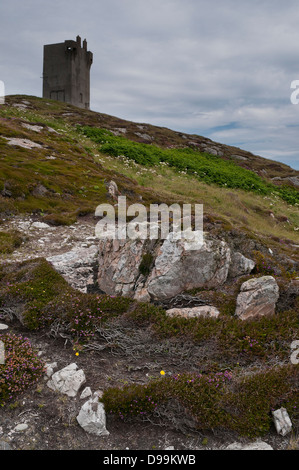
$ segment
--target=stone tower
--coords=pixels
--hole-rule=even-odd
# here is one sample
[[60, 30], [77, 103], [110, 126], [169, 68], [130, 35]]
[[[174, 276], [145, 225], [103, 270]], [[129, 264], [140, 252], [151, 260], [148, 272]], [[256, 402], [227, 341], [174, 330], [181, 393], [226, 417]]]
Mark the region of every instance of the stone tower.
[[81, 47], [81, 36], [77, 36], [76, 41], [72, 40], [67, 40], [63, 43], [50, 44], [44, 46], [43, 74], [43, 98], [48, 98], [68, 103], [81, 108], [90, 109], [90, 70], [93, 59], [93, 54], [87, 50], [87, 42], [85, 38]]

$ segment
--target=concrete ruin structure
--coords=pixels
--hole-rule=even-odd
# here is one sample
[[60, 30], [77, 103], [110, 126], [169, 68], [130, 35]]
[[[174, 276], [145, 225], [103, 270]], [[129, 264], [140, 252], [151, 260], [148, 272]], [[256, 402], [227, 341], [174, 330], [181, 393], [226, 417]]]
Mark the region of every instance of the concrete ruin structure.
[[93, 54], [87, 50], [87, 42], [85, 38], [81, 47], [81, 36], [77, 36], [76, 41], [72, 40], [67, 40], [62, 43], [51, 44], [44, 46], [43, 68], [43, 97], [68, 103], [81, 108], [90, 109], [90, 70], [93, 59]]

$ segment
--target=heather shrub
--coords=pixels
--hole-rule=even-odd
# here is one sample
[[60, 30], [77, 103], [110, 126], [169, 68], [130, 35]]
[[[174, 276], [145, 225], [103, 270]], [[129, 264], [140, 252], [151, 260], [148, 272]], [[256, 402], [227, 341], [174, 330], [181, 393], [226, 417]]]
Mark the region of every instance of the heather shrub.
[[0, 364], [0, 405], [2, 406], [9, 401], [15, 398], [16, 395], [31, 387], [38, 382], [45, 372], [43, 363], [32, 347], [28, 339], [18, 335], [9, 333], [0, 335], [0, 340], [4, 343], [5, 359], [4, 364]]
[[[299, 395], [298, 390], [299, 368], [292, 365], [277, 367], [269, 367], [254, 373], [243, 376], [227, 371], [204, 374], [184, 373], [152, 380], [146, 385], [136, 384], [126, 385], [122, 388], [113, 387], [105, 390], [101, 400], [104, 404], [106, 412], [118, 416], [123, 420], [137, 418], [167, 418], [174, 424], [179, 422], [178, 408], [184, 409], [184, 414], [189, 417], [190, 427], [194, 427], [198, 430], [218, 429], [235, 431], [241, 435], [252, 437], [262, 435], [269, 431], [272, 422], [271, 417], [271, 411], [282, 406], [286, 407], [294, 421], [298, 419]], [[175, 404], [171, 414], [169, 403]]]

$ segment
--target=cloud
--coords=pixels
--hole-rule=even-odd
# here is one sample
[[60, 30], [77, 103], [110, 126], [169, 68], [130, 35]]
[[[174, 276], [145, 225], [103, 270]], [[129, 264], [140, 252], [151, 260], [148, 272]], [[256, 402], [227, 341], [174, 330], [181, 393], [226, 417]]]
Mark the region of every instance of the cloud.
[[299, 107], [290, 103], [291, 81], [299, 78], [297, 46], [299, 39], [298, 21], [299, 5], [295, 0], [284, 2], [273, 0], [255, 1], [215, 0], [101, 0], [40, 2], [36, 0], [11, 0], [0, 5], [0, 15], [2, 22], [0, 38], [1, 53], [0, 78], [5, 82], [7, 94], [20, 93], [41, 96], [42, 84], [41, 78], [43, 45], [75, 38], [77, 34], [88, 40], [88, 48], [95, 54], [91, 72], [91, 109], [138, 122], [146, 122], [209, 137], [220, 142], [238, 146], [268, 158], [280, 160], [299, 169], [298, 131]]

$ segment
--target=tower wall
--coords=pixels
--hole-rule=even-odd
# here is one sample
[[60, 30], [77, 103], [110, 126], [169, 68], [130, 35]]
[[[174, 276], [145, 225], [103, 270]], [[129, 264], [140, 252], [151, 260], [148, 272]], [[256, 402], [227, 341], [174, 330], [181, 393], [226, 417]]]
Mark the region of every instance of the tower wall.
[[44, 46], [43, 77], [43, 98], [53, 99], [66, 102], [81, 108], [90, 109], [90, 69], [93, 59], [93, 54], [87, 50], [87, 43], [85, 39], [83, 42], [83, 47], [81, 47], [81, 38], [77, 35], [77, 41], [67, 40], [63, 43], [52, 44]]

